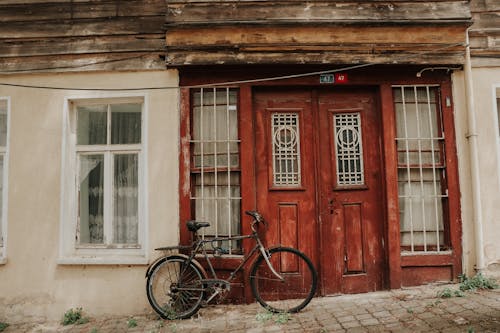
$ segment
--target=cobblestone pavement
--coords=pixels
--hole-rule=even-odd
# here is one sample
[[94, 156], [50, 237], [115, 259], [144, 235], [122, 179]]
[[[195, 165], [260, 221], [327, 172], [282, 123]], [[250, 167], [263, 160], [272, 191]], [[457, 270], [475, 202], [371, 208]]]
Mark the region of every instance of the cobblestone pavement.
[[[459, 289], [457, 284], [442, 284], [364, 294], [323, 297], [315, 298], [301, 313], [290, 315], [272, 315], [256, 304], [244, 305], [216, 305], [201, 309], [195, 317], [186, 320], [168, 321], [160, 320], [153, 314], [96, 319], [92, 318], [84, 325], [61, 326], [58, 322], [38, 323], [29, 323], [9, 326], [3, 333], [20, 332], [65, 332], [88, 333], [128, 332], [167, 333], [185, 332], [194, 333], [227, 332], [235, 333], [244, 332], [252, 333], [266, 332], [314, 332], [318, 333], [335, 332], [410, 332], [414, 333], [423, 332], [500, 332], [500, 289], [483, 291], [467, 292], [461, 297], [454, 295], [454, 291]], [[453, 297], [445, 298], [437, 297], [438, 293], [449, 293], [450, 290]]]

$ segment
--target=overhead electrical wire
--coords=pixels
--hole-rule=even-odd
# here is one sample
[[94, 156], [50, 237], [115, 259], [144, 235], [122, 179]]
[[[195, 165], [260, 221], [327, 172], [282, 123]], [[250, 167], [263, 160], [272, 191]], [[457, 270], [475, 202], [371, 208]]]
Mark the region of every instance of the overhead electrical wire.
[[[375, 62], [353, 65], [329, 70], [317, 71], [279, 76], [274, 76], [252, 79], [209, 83], [197, 85], [173, 86], [146, 87], [130, 88], [90, 88], [68, 87], [45, 86], [39, 85], [18, 84], [14, 83], [0, 82], [0, 86], [37, 89], [60, 90], [89, 91], [130, 91], [153, 90], [162, 90], [190, 88], [201, 88], [234, 85], [252, 83], [264, 82], [282, 80], [325, 74], [329, 74], [378, 65], [389, 64], [388, 62], [384, 61]], [[443, 47], [432, 50], [421, 52], [417, 52], [411, 55], [406, 55], [392, 61], [393, 64], [406, 59], [415, 57], [419, 55], [423, 55], [433, 53], [457, 46], [468, 46], [463, 43], [454, 43]], [[86, 65], [75, 66], [75, 68], [85, 67]], [[95, 65], [100, 63], [93, 63], [90, 65]]]

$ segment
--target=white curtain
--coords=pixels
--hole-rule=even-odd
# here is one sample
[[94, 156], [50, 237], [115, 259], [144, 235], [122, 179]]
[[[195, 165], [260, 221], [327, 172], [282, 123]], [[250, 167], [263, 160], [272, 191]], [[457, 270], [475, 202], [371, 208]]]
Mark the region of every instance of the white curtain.
[[114, 243], [129, 244], [136, 244], [138, 241], [138, 158], [137, 154], [120, 154], [114, 156], [114, 196], [113, 201], [114, 205], [113, 226]]

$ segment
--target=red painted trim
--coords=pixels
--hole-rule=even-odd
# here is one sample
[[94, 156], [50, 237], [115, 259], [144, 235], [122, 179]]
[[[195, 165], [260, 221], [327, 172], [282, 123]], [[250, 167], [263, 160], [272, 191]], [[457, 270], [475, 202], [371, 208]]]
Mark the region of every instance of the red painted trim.
[[451, 266], [455, 265], [455, 260], [453, 254], [444, 254], [440, 255], [434, 254], [431, 255], [428, 254], [424, 255], [401, 255], [401, 267], [413, 267], [436, 266]]
[[[241, 167], [241, 205], [241, 226], [242, 234], [247, 234], [251, 233], [250, 222], [251, 224], [251, 217], [243, 213], [248, 210], [256, 210], [256, 189], [254, 164], [255, 158], [254, 144], [255, 140], [253, 128], [254, 128], [254, 122], [252, 108], [252, 94], [251, 87], [247, 85], [240, 86], [239, 95], [239, 132], [241, 142], [246, 144], [240, 144], [240, 166], [251, 166], [249, 167]], [[247, 303], [253, 301], [253, 295], [249, 283], [243, 283], [244, 293], [244, 298]], [[243, 251], [249, 254], [254, 245], [251, 241], [247, 240], [243, 242]], [[249, 281], [249, 269], [252, 266], [248, 265], [244, 269], [244, 281]]]
[[[453, 110], [451, 80], [445, 80], [441, 86], [441, 102], [443, 113], [443, 125], [446, 138], [445, 143], [446, 164], [447, 168], [448, 202], [450, 238], [454, 256], [453, 269], [453, 277], [456, 279], [462, 272], [462, 229], [459, 180], [456, 144], [456, 136], [454, 124], [454, 114]], [[451, 105], [447, 106], [446, 104], [448, 97]]]
[[180, 135], [179, 168], [179, 200], [180, 208], [179, 212], [180, 244], [188, 245], [191, 241], [191, 235], [184, 223], [191, 218], [191, 210], [190, 193], [191, 189], [190, 170], [190, 164], [191, 160], [190, 155], [190, 122], [191, 114], [190, 109], [191, 101], [189, 89], [180, 89]]
[[384, 84], [380, 86], [382, 118], [383, 146], [383, 153], [385, 176], [386, 200], [386, 222], [387, 238], [386, 252], [388, 256], [388, 275], [389, 279], [388, 284], [391, 289], [396, 289], [401, 287], [401, 267], [400, 244], [400, 232], [399, 209], [398, 188], [397, 179], [398, 175], [397, 166], [397, 149], [395, 141], [396, 135], [396, 123], [392, 89], [391, 84]]

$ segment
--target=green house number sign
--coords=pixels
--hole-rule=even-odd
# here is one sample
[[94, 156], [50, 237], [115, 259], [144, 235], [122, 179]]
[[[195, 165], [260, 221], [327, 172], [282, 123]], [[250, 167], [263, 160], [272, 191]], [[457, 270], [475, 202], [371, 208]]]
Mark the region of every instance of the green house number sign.
[[334, 75], [335, 74], [320, 74], [320, 83], [323, 84], [333, 84], [335, 82]]

